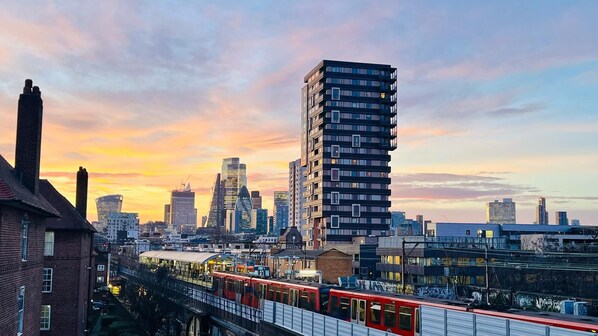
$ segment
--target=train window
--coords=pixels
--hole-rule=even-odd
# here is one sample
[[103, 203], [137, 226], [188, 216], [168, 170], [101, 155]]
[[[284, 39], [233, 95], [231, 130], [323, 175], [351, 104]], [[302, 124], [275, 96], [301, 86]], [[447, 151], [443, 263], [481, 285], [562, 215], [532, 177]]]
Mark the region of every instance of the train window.
[[329, 297], [329, 291], [327, 290], [322, 290], [320, 293], [320, 312], [326, 312], [328, 311]]
[[290, 292], [290, 303], [289, 303], [291, 306], [298, 307], [298, 290], [294, 289], [291, 289]]
[[275, 298], [275, 289], [273, 285], [272, 284], [269, 288], [268, 300], [273, 301], [277, 300]]
[[289, 290], [288, 288], [284, 288], [282, 291], [282, 300], [281, 302], [285, 304], [289, 304]]
[[300, 303], [300, 307], [303, 309], [309, 309], [309, 302], [308, 295], [307, 291], [301, 291]]
[[358, 300], [356, 299], [352, 299], [351, 302], [351, 320], [353, 321], [357, 320], [357, 306]]
[[331, 316], [339, 318], [339, 300], [336, 296], [332, 296], [334, 297], [331, 297], [331, 305], [330, 310]]
[[283, 303], [282, 302], [282, 289], [281, 287], [277, 287], [276, 292], [277, 292], [276, 297], [276, 301]]
[[399, 328], [405, 330], [411, 330], [412, 328], [411, 322], [412, 308], [408, 307], [400, 307], [399, 314]]
[[344, 320], [348, 320], [349, 318], [349, 310], [350, 302], [348, 298], [345, 298], [341, 297], [340, 300], [340, 315], [339, 317]]
[[315, 311], [316, 305], [316, 297], [315, 293], [311, 292], [309, 294], [309, 310], [311, 311]]
[[359, 300], [359, 317], [360, 321], [366, 321], [366, 301], [364, 300]]
[[370, 319], [371, 323], [376, 324], [380, 324], [381, 312], [381, 306], [379, 302], [372, 302], [370, 305]]
[[394, 303], [392, 304], [385, 304], [384, 307], [384, 325], [391, 328], [396, 326], [396, 308]]

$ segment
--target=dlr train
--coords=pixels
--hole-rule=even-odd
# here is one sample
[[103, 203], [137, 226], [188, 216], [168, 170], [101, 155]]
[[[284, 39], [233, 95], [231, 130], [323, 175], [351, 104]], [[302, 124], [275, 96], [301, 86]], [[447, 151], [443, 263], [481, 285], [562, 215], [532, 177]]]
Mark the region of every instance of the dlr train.
[[504, 318], [581, 331], [598, 333], [598, 317], [581, 317], [560, 314], [529, 312], [503, 312], [472, 308], [465, 303], [389, 293], [367, 291], [293, 280], [260, 278], [245, 274], [216, 271], [212, 275], [212, 290], [215, 295], [247, 305], [258, 308], [261, 300], [275, 301], [377, 329], [407, 336], [420, 336], [420, 311], [422, 306], [428, 306]]

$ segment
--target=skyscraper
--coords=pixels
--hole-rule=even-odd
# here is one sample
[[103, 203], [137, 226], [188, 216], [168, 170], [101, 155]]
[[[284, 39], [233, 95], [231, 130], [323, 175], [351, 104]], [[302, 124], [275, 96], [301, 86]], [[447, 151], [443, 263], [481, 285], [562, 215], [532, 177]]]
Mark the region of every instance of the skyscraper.
[[259, 191], [251, 191], [250, 195], [251, 195], [252, 204], [252, 208], [255, 209], [262, 209], [262, 198]]
[[246, 165], [240, 162], [239, 158], [227, 158], [223, 159], [221, 177], [224, 190], [224, 210], [234, 210], [237, 196], [243, 186], [247, 186]]
[[306, 177], [305, 174], [306, 169], [301, 164], [301, 160], [299, 159], [289, 163], [289, 218], [288, 222], [290, 226], [295, 226], [304, 237], [305, 235], [305, 214], [304, 209], [305, 186], [304, 186]]
[[274, 229], [274, 233], [279, 236], [281, 229], [286, 229], [289, 225], [289, 205], [288, 192], [284, 191], [274, 191], [274, 199], [273, 212], [274, 224], [273, 222]]
[[539, 197], [538, 200], [538, 204], [536, 210], [536, 224], [543, 225], [547, 225], [549, 224], [548, 219], [548, 213], [546, 209], [546, 201], [544, 197]]
[[117, 213], [121, 212], [123, 200], [123, 196], [118, 194], [113, 195], [109, 195], [100, 197], [96, 199], [96, 203], [98, 220], [98, 226], [96, 229], [99, 231], [103, 231], [107, 226], [107, 222], [108, 216], [112, 211]]
[[195, 207], [195, 193], [191, 189], [190, 184], [187, 184], [183, 190], [175, 190], [171, 192], [171, 216], [170, 223], [172, 227], [181, 233], [195, 233], [197, 226], [197, 210]]
[[221, 179], [221, 175], [219, 172], [216, 176], [216, 179], [212, 189], [212, 199], [211, 199], [209, 211], [206, 223], [206, 227], [212, 227], [217, 228], [221, 231], [224, 227], [224, 188]]
[[256, 235], [263, 235], [267, 234], [268, 228], [268, 209], [252, 209], [251, 223], [251, 227], [255, 230]]
[[511, 198], [504, 198], [502, 202], [495, 200], [486, 204], [486, 216], [488, 224], [516, 224], [516, 205]]
[[569, 225], [569, 222], [567, 216], [567, 212], [563, 211], [557, 211], [555, 214], [555, 223], [558, 225], [565, 226]]
[[397, 148], [396, 135], [397, 112], [396, 101], [396, 68], [386, 65], [323, 60], [303, 78], [306, 84], [302, 89], [302, 143], [301, 164], [307, 168], [306, 192], [307, 224], [308, 229], [307, 248], [319, 249], [326, 245], [350, 244], [354, 235], [381, 235], [389, 229], [391, 217], [390, 209], [390, 151]]

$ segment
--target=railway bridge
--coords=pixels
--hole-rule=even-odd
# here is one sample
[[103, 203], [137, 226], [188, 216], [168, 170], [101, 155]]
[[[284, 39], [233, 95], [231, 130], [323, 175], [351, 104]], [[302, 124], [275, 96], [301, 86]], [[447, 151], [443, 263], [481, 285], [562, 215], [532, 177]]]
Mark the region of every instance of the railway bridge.
[[[161, 294], [182, 308], [176, 319], [181, 325], [182, 332], [175, 336], [219, 336], [223, 335], [230, 336], [276, 335], [287, 336], [392, 336], [396, 334], [368, 327], [358, 321], [349, 322], [332, 317], [273, 301], [263, 300], [259, 309], [214, 295], [206, 291], [207, 283], [192, 283], [174, 278], [169, 278]], [[421, 336], [494, 336], [498, 335], [511, 336], [587, 336], [596, 334], [548, 326], [504, 318], [479, 315], [472, 313], [422, 306], [420, 324], [408, 335]], [[148, 274], [121, 267], [119, 271], [124, 278], [133, 283], [142, 284]]]

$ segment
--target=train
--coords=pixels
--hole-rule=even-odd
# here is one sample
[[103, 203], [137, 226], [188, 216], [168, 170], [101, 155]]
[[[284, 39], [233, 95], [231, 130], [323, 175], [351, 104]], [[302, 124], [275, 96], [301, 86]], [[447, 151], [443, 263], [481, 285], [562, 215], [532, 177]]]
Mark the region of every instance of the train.
[[587, 332], [598, 333], [598, 317], [578, 317], [560, 314], [540, 312], [510, 311], [504, 312], [478, 308], [463, 302], [443, 300], [390, 293], [353, 289], [295, 280], [262, 278], [246, 274], [218, 271], [213, 271], [211, 292], [215, 295], [259, 309], [261, 299], [275, 301], [369, 327], [406, 336], [420, 336], [420, 312], [422, 306], [427, 306], [492, 316]]

